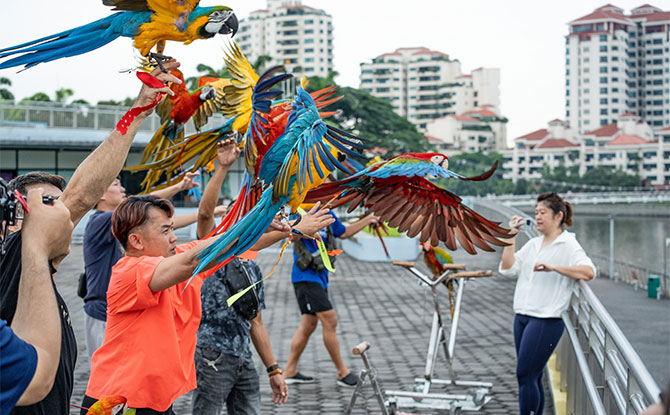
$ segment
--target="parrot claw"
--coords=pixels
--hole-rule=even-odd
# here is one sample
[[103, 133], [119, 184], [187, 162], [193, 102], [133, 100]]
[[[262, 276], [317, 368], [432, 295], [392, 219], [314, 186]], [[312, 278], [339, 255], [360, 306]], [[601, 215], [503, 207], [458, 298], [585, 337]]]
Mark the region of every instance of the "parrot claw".
[[167, 73], [167, 72], [162, 63], [163, 62], [172, 59], [172, 57], [161, 54], [159, 53], [151, 52], [146, 56], [149, 60], [149, 62], [155, 62], [157, 66], [161, 69], [162, 72]]

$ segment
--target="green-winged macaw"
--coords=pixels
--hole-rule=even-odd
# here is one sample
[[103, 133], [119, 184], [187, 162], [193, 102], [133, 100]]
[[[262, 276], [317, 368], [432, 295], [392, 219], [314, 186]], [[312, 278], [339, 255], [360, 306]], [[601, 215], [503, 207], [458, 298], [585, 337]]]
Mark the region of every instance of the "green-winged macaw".
[[330, 207], [336, 207], [351, 201], [350, 212], [361, 204], [385, 222], [412, 237], [419, 235], [421, 243], [430, 240], [434, 246], [441, 240], [450, 250], [456, 250], [456, 238], [469, 254], [476, 254], [475, 246], [486, 251], [495, 251], [488, 244], [503, 246], [509, 245], [497, 238], [510, 238], [509, 230], [500, 227], [498, 222], [493, 222], [483, 217], [461, 203], [461, 198], [445, 189], [439, 187], [429, 181], [426, 177], [441, 177], [472, 181], [485, 180], [493, 174], [497, 165], [482, 175], [468, 178], [448, 170], [448, 157], [438, 153], [405, 153], [384, 161], [378, 162], [359, 172], [345, 179], [323, 185], [309, 192], [304, 202], [326, 202], [337, 196], [338, 198]]

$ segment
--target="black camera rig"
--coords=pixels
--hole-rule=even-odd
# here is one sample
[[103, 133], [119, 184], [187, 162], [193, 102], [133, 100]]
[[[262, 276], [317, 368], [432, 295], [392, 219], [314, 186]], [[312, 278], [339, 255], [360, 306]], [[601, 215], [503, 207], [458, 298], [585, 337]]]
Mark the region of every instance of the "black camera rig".
[[[15, 225], [17, 220], [23, 219], [23, 217], [17, 216], [17, 204], [21, 204], [23, 206], [24, 212], [28, 213], [29, 211], [25, 197], [16, 190], [12, 191], [9, 185], [4, 179], [0, 178], [0, 229], [1, 233], [0, 240], [0, 256], [5, 255], [5, 249], [4, 244], [9, 233], [9, 226]], [[51, 196], [42, 196], [43, 203], [52, 204], [56, 197]]]

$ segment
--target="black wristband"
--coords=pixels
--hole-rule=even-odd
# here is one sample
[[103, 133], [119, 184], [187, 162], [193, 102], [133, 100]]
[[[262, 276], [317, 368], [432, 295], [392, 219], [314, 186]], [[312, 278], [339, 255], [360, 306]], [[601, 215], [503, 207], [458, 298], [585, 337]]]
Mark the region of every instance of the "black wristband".
[[290, 226], [293, 227], [297, 226], [300, 222], [302, 218], [302, 215], [300, 213], [296, 213], [297, 217], [297, 218], [293, 224]]
[[279, 365], [275, 363], [275, 364], [272, 365], [268, 367], [267, 368], [266, 370], [268, 374], [269, 373], [277, 369], [279, 369]]

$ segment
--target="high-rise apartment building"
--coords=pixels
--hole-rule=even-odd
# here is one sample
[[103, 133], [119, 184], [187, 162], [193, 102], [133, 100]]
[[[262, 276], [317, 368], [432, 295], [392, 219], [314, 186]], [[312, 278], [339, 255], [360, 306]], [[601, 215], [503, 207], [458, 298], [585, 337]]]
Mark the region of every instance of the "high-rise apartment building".
[[332, 17], [323, 10], [313, 8], [302, 4], [300, 0], [268, 0], [267, 9], [253, 11], [248, 18], [242, 19], [239, 25], [239, 32], [236, 39], [241, 49], [252, 63], [261, 55], [271, 56], [272, 60], [266, 68], [272, 65], [284, 64], [287, 71], [299, 75], [325, 77], [333, 68], [333, 32]]
[[429, 122], [449, 114], [458, 114], [481, 107], [487, 104], [497, 108], [500, 104], [499, 93], [500, 71], [496, 68], [478, 68], [470, 74], [462, 74], [460, 62], [456, 60], [451, 60], [447, 54], [422, 47], [400, 48], [393, 52], [381, 54], [368, 63], [361, 63], [360, 88], [375, 96], [389, 101], [397, 113], [416, 125], [420, 130], [425, 131]]
[[624, 113], [634, 114], [658, 131], [670, 123], [670, 13], [650, 5], [644, 5], [632, 10], [629, 15], [625, 15], [623, 9], [608, 4], [583, 17], [570, 22], [570, 31], [566, 38], [566, 118], [571, 126], [582, 133], [614, 122]]

